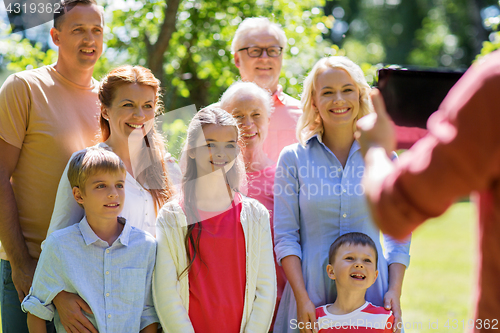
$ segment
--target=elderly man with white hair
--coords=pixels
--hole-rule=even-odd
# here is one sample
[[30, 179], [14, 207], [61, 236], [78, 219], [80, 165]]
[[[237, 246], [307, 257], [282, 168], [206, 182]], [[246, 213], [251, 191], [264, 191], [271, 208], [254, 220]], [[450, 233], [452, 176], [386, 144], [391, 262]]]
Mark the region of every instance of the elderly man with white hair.
[[234, 61], [243, 81], [250, 81], [267, 90], [272, 94], [272, 100], [274, 111], [270, 119], [268, 135], [263, 147], [269, 158], [276, 162], [282, 149], [286, 146], [297, 142], [295, 131], [298, 119], [302, 113], [299, 101], [284, 93], [282, 88], [279, 84], [279, 79], [283, 57], [282, 52], [286, 45], [287, 40], [283, 29], [277, 24], [264, 17], [252, 17], [244, 20], [239, 26], [233, 39], [231, 48], [234, 55]]

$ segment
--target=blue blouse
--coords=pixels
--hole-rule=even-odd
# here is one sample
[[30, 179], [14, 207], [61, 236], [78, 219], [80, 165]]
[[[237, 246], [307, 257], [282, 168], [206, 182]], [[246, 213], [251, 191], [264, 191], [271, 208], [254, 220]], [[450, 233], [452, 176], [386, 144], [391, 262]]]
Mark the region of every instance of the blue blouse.
[[[364, 171], [364, 162], [358, 141], [354, 141], [351, 148], [344, 168], [331, 150], [323, 144], [319, 135], [315, 135], [306, 142], [306, 146], [296, 144], [285, 147], [280, 155], [276, 171], [274, 192], [275, 196], [274, 208], [275, 251], [279, 264], [285, 256], [294, 255], [301, 259], [302, 269], [306, 289], [312, 302], [317, 306], [333, 303], [336, 297], [335, 283], [327, 276], [326, 270], [330, 245], [341, 235], [351, 232], [362, 232], [371, 237], [375, 243], [379, 254], [378, 265], [379, 275], [375, 283], [367, 291], [366, 300], [378, 306], [383, 306], [383, 298], [388, 289], [388, 266], [393, 263], [400, 263], [408, 267], [410, 258], [409, 254], [410, 238], [405, 242], [399, 242], [383, 234], [385, 252], [381, 246], [380, 231], [371, 218], [364, 194], [364, 189], [361, 183]], [[273, 332], [299, 332], [291, 328], [296, 317], [296, 303], [290, 286], [287, 282], [278, 312]]]

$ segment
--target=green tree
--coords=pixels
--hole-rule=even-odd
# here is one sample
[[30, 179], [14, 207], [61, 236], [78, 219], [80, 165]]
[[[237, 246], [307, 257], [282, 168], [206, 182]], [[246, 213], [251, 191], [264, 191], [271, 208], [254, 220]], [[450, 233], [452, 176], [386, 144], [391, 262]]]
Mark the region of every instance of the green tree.
[[180, 119], [176, 119], [171, 122], [164, 122], [162, 125], [162, 132], [167, 136], [168, 140], [168, 149], [169, 153], [173, 155], [178, 161], [183, 147], [184, 141], [183, 139], [186, 137], [187, 124], [184, 120]]
[[[258, 16], [268, 16], [272, 13], [271, 19], [283, 26], [287, 34], [289, 45], [286, 52], [282, 83], [287, 91], [296, 97], [300, 89], [299, 85], [300, 79], [312, 65], [317, 58], [325, 53], [332, 53], [330, 43], [323, 41], [322, 34], [325, 28], [325, 18], [319, 8], [323, 5], [322, 0], [310, 0], [299, 2], [284, 0], [249, 0], [245, 1], [213, 0], [180, 1], [176, 0], [161, 1], [157, 0], [145, 3], [139, 2], [127, 9], [117, 9], [113, 11], [112, 20], [108, 25], [112, 33], [106, 41], [108, 48], [107, 54], [114, 54], [113, 59], [120, 59], [124, 62], [145, 65], [152, 69], [156, 76], [162, 79], [165, 90], [165, 105], [167, 110], [176, 108], [189, 104], [194, 104], [199, 108], [216, 101], [220, 95], [238, 76], [238, 72], [233, 63], [230, 48], [231, 41], [238, 24], [247, 17]], [[114, 66], [119, 63], [115, 61], [108, 64]]]
[[[318, 58], [326, 54], [334, 54], [341, 50], [329, 41], [324, 41], [322, 36], [331, 24], [331, 20], [323, 15], [324, 0], [306, 0], [299, 2], [290, 0], [135, 0], [124, 1], [102, 0], [106, 16], [105, 41], [105, 52], [95, 67], [94, 78], [99, 79], [112, 68], [124, 64], [141, 65], [150, 68], [162, 82], [165, 108], [168, 111], [194, 104], [198, 109], [216, 101], [225, 89], [238, 78], [238, 71], [234, 65], [230, 49], [231, 42], [238, 25], [247, 17], [266, 16], [283, 27], [288, 38], [284, 56], [285, 60], [280, 81], [286, 92], [297, 98], [303, 78]], [[56, 51], [50, 49], [44, 53], [46, 46], [39, 42], [25, 39], [19, 34], [11, 34], [6, 28], [0, 35], [0, 54], [11, 71], [19, 71], [38, 67], [55, 62], [57, 57]], [[175, 112], [162, 118], [169, 140], [169, 150], [176, 155], [182, 143], [175, 140], [185, 131], [186, 121], [194, 114], [190, 112]], [[183, 117], [184, 122], [175, 120]]]
[[494, 32], [490, 34], [490, 40], [483, 42], [481, 51], [478, 55], [476, 59], [478, 59], [496, 50], [500, 49], [500, 31], [498, 31], [500, 26], [500, 15], [491, 17], [485, 19], [484, 25], [494, 31]]
[[[231, 41], [238, 24], [247, 17], [258, 16], [266, 16], [283, 26], [288, 38], [288, 46], [285, 53], [285, 63], [280, 82], [288, 93], [298, 97], [303, 76], [320, 56], [337, 52], [328, 41], [323, 41], [322, 34], [326, 32], [329, 22], [321, 10], [325, 0], [307, 0], [299, 2], [287, 0], [162, 0], [117, 2], [110, 0], [102, 0], [107, 19], [105, 40], [106, 50], [95, 68], [94, 76], [98, 79], [110, 69], [122, 64], [139, 64], [150, 68], [163, 83], [165, 107], [169, 110], [194, 103], [199, 108], [216, 101], [220, 95], [238, 76], [238, 72], [233, 63], [230, 47]], [[19, 71], [51, 63], [56, 60], [56, 53], [52, 50], [44, 52], [46, 46], [36, 41], [22, 40], [19, 34], [10, 34], [5, 30], [0, 38], [0, 55], [4, 56], [10, 70]]]

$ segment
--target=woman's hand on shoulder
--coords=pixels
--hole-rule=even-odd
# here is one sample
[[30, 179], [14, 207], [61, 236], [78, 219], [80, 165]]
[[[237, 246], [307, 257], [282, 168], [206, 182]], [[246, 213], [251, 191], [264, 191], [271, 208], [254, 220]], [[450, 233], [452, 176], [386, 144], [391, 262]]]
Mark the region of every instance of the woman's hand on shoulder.
[[394, 291], [390, 290], [384, 295], [384, 308], [387, 310], [391, 310], [394, 316], [393, 333], [400, 333], [402, 325], [402, 313], [400, 303], [400, 294]]

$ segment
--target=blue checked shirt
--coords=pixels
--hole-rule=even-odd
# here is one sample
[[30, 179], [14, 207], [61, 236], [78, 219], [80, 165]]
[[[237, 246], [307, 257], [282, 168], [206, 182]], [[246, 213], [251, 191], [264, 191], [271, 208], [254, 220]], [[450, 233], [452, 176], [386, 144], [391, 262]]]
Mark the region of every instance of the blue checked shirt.
[[97, 236], [90, 227], [87, 221], [84, 217], [79, 223], [54, 232], [46, 240], [36, 269], [32, 286], [30, 292], [22, 302], [22, 310], [45, 320], [54, 320], [57, 332], [65, 332], [52, 301], [59, 292], [64, 291], [77, 294], [85, 300], [92, 310], [93, 315], [84, 313], [100, 333], [138, 332], [149, 325], [158, 321], [153, 303], [151, 282], [156, 253], [156, 241], [150, 234], [130, 226], [130, 223], [125, 223], [122, 233], [111, 246]]

